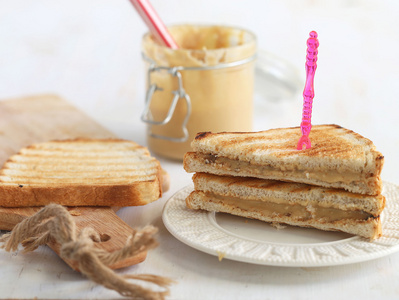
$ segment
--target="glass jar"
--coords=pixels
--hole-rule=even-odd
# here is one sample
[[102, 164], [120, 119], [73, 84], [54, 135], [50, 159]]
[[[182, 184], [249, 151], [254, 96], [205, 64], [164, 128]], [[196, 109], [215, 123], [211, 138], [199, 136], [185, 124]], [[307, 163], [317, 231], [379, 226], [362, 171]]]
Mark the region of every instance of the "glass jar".
[[143, 57], [147, 64], [147, 84], [146, 105], [141, 119], [148, 124], [147, 140], [150, 151], [167, 158], [182, 160], [185, 153], [191, 150], [190, 144], [198, 132], [209, 131], [215, 132], [228, 131], [252, 131], [253, 117], [254, 62], [256, 53], [256, 38], [251, 32], [238, 28], [219, 26], [178, 25], [168, 28], [180, 48], [175, 50], [159, 45], [150, 33], [145, 35], [142, 43]]

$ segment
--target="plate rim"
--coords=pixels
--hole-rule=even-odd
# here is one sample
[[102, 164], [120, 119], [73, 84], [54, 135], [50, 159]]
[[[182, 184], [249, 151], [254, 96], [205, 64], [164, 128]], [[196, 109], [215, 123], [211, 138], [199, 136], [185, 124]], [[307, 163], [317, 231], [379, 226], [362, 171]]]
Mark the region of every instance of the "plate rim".
[[[299, 244], [293, 244], [275, 243], [268, 241], [266, 242], [243, 238], [234, 234], [234, 238], [251, 242], [269, 247], [275, 247], [270, 251], [275, 251], [276, 248], [288, 248], [299, 249], [304, 252], [320, 248], [335, 245], [348, 245], [350, 241], [358, 247], [363, 247], [372, 245], [379, 251], [365, 251], [366, 253], [357, 254], [356, 256], [338, 256], [331, 260], [306, 261], [288, 259], [278, 260], [270, 260], [267, 255], [264, 259], [250, 257], [239, 253], [233, 254], [229, 252], [222, 252], [199, 243], [194, 242], [175, 230], [170, 218], [169, 211], [171, 205], [176, 201], [185, 202], [176, 198], [187, 194], [194, 189], [192, 183], [180, 189], [171, 196], [166, 202], [163, 208], [162, 215], [163, 222], [168, 231], [179, 241], [193, 248], [205, 253], [218, 257], [222, 254], [222, 259], [227, 259], [251, 264], [262, 265], [286, 267], [312, 267], [335, 266], [355, 263], [367, 261], [379, 258], [393, 253], [399, 251], [399, 230], [398, 235], [393, 238], [396, 242], [390, 245], [385, 245], [379, 242], [381, 238], [371, 242], [364, 238], [358, 236], [354, 236], [340, 240], [320, 243]], [[394, 198], [391, 194], [395, 192], [399, 192], [399, 186], [385, 181], [383, 181], [384, 188], [383, 193], [388, 199], [388, 196]], [[385, 214], [389, 209], [389, 213], [396, 212], [399, 214], [398, 204], [390, 203], [391, 200], [386, 202], [386, 206], [384, 210], [384, 217], [382, 220], [382, 228], [388, 219]], [[211, 224], [211, 215], [215, 216], [215, 212], [201, 211], [193, 210], [189, 212], [204, 219], [204, 214]], [[216, 225], [212, 225], [214, 230], [223, 232], [226, 236], [233, 237], [232, 233], [218, 225], [215, 219], [213, 221]], [[399, 219], [397, 223], [399, 228]]]

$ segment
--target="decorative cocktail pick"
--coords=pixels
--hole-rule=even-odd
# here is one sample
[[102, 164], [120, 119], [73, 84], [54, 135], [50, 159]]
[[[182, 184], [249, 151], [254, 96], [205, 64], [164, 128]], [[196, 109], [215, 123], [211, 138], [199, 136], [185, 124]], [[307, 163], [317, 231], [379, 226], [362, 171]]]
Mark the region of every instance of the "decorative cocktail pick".
[[314, 77], [317, 66], [317, 58], [319, 42], [317, 38], [318, 34], [314, 31], [312, 31], [307, 41], [307, 46], [306, 65], [305, 63], [306, 71], [306, 81], [303, 96], [304, 97], [302, 118], [301, 127], [302, 136], [299, 140], [297, 147], [297, 150], [302, 150], [304, 145], [305, 145], [307, 149], [311, 148], [311, 142], [309, 138], [309, 134], [311, 130], [311, 122], [312, 106], [314, 95], [314, 90], [313, 85]]

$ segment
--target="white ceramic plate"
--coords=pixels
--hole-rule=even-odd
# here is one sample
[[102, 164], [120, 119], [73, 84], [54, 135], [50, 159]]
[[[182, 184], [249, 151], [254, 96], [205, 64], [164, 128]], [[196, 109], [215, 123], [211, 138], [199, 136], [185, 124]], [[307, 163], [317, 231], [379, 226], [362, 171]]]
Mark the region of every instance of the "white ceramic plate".
[[163, 221], [166, 227], [177, 239], [194, 248], [223, 259], [228, 259], [257, 264], [293, 267], [311, 267], [339, 265], [360, 262], [378, 258], [390, 254], [399, 250], [399, 187], [389, 183], [384, 183], [384, 189], [383, 193], [386, 197], [386, 207], [383, 214], [382, 221], [383, 236], [372, 242], [360, 237], [338, 232], [326, 232], [318, 230], [288, 226], [282, 229], [277, 229], [264, 222], [239, 217], [226, 214], [193, 210], [186, 208], [185, 199], [193, 189], [192, 185], [185, 187], [170, 198], [165, 205], [163, 212]]

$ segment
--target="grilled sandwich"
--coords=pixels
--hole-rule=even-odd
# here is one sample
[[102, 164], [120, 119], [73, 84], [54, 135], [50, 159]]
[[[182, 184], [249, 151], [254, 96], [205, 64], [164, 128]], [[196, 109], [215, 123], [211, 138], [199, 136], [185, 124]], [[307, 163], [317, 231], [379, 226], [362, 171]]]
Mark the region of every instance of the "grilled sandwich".
[[336, 125], [317, 125], [312, 127], [310, 138], [313, 146], [309, 149], [298, 151], [296, 147], [302, 131], [298, 128], [284, 128], [258, 132], [230, 133], [232, 132], [215, 133], [205, 132], [199, 133], [191, 144], [194, 151], [186, 153], [184, 160], [184, 167], [187, 172], [202, 172], [220, 175], [226, 175], [257, 178], [304, 183], [323, 187], [344, 189], [350, 192], [371, 195], [380, 195], [382, 188], [382, 182], [380, 176], [384, 158], [371, 141], [352, 131]]
[[310, 227], [330, 231], [340, 231], [364, 237], [372, 240], [381, 236], [381, 226], [380, 215], [385, 205], [385, 197], [381, 195], [374, 196], [351, 193], [343, 190], [326, 188], [299, 183], [291, 183], [279, 181], [244, 177], [222, 176], [203, 173], [197, 173], [193, 176], [194, 190], [186, 199], [187, 208], [227, 213], [272, 223], [285, 224], [304, 227]]
[[34, 144], [20, 150], [18, 154], [11, 156], [0, 171], [0, 206], [11, 207], [41, 206], [53, 203], [69, 206], [131, 206], [144, 205], [154, 201], [162, 196], [163, 172], [158, 161], [150, 155], [147, 149], [133, 142], [119, 139], [74, 139], [56, 141]]

